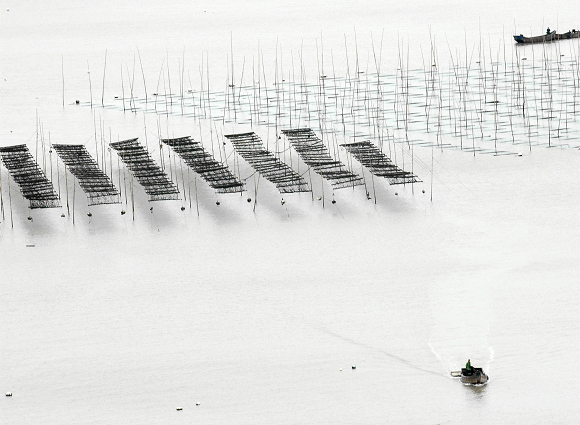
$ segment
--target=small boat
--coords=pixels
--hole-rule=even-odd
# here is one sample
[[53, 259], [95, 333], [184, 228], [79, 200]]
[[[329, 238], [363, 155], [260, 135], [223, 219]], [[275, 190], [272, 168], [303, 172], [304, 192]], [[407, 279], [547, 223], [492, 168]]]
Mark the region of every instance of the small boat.
[[526, 37], [522, 34], [513, 36], [516, 42], [519, 43], [529, 44], [532, 43], [542, 43], [554, 41], [559, 39], [556, 31], [550, 31], [548, 30], [546, 34], [540, 36]]
[[565, 39], [580, 38], [580, 31], [578, 31], [574, 29], [572, 29], [572, 30], [562, 34], [558, 34], [558, 40]]
[[542, 43], [560, 40], [576, 38], [580, 38], [580, 31], [573, 29], [564, 33], [559, 34], [555, 31], [550, 31], [549, 28], [545, 34], [540, 36], [528, 37], [523, 36], [522, 34], [513, 36], [515, 41], [518, 43], [530, 44], [531, 43]]
[[489, 377], [485, 373], [482, 368], [477, 368], [473, 367], [470, 369], [462, 368], [461, 371], [452, 371], [451, 374], [452, 377], [460, 378], [460, 381], [465, 384], [476, 385], [484, 384], [488, 382]]

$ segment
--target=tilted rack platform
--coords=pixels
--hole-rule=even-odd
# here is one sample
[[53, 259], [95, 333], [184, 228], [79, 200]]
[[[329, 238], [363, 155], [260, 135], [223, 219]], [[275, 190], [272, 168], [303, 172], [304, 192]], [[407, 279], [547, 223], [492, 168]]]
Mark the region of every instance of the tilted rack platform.
[[281, 193], [308, 192], [311, 190], [306, 181], [296, 172], [290, 167], [274, 156], [270, 151], [266, 150], [260, 138], [254, 132], [226, 135], [224, 136], [230, 140], [236, 151], [257, 171], [270, 182], [274, 183]]
[[345, 188], [363, 184], [363, 179], [356, 174], [349, 171], [343, 163], [332, 158], [328, 150], [321, 139], [308, 127], [303, 129], [298, 129], [282, 130], [282, 132], [288, 139], [293, 148], [295, 149], [306, 164], [314, 169], [314, 171], [330, 182], [334, 189]]
[[109, 204], [120, 203], [120, 193], [114, 186], [110, 178], [99, 168], [97, 163], [90, 155], [84, 145], [64, 144], [53, 144], [52, 146], [70, 172], [75, 176], [78, 181], [80, 186], [87, 196], [89, 205]]
[[344, 144], [341, 145], [375, 176], [383, 177], [387, 179], [391, 185], [398, 184], [421, 182], [416, 175], [410, 172], [404, 171], [395, 164], [373, 144], [368, 141], [359, 142]]
[[241, 192], [245, 189], [243, 183], [231, 173], [227, 166], [218, 161], [208, 152], [205, 149], [200, 142], [194, 140], [190, 137], [180, 137], [182, 138], [160, 139], [163, 143], [171, 147], [192, 170], [197, 173], [214, 189], [219, 193], [230, 193]]
[[54, 188], [53, 184], [48, 180], [45, 174], [32, 157], [27, 146], [25, 144], [0, 148], [0, 158], [10, 174], [19, 186], [20, 190], [23, 195], [29, 202], [29, 208], [51, 208], [60, 207], [60, 199]]
[[145, 148], [138, 143], [138, 138], [122, 141], [109, 143], [111, 147], [116, 150], [121, 159], [149, 196], [149, 201], [168, 200], [175, 200], [179, 199], [179, 192], [176, 186], [168, 177], [165, 173], [153, 160]]

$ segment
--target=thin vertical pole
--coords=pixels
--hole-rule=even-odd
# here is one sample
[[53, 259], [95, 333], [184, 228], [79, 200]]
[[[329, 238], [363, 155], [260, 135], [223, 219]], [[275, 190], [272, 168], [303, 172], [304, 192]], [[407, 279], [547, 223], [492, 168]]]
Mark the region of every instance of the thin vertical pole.
[[104, 66], [103, 73], [102, 93], [101, 102], [102, 106], [104, 107], [104, 100], [105, 82], [106, 69], [107, 55], [107, 50], [105, 50]]
[[65, 106], [65, 86], [64, 67], [64, 55], [62, 55], [61, 58], [61, 65], [62, 83], [62, 101], [63, 109]]
[[8, 173], [8, 189], [9, 199], [10, 213], [11, 225], [12, 229], [14, 227], [13, 222], [12, 204], [11, 197], [10, 177], [10, 173]]
[[93, 103], [92, 88], [92, 84], [91, 80], [90, 73], [89, 61], [87, 59], [87, 72], [89, 80], [90, 96], [90, 102], [91, 110], [93, 107]]

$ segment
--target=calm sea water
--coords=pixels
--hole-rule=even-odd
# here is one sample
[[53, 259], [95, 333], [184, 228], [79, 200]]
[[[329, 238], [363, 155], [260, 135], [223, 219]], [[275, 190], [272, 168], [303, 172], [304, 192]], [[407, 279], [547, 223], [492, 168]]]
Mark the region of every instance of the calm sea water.
[[[59, 210], [30, 211], [12, 185], [12, 221], [6, 197], [0, 230], [0, 390], [14, 395], [0, 399], [0, 423], [12, 424], [305, 423], [576, 423], [580, 409], [576, 400], [580, 384], [562, 372], [580, 361], [578, 218], [579, 150], [572, 148], [535, 148], [519, 156], [476, 155], [450, 150], [414, 149], [419, 163], [435, 162], [432, 203], [429, 168], [415, 170], [426, 183], [394, 188], [377, 182], [377, 204], [367, 201], [363, 190], [335, 192], [337, 203], [324, 205], [309, 194], [287, 196], [283, 206], [275, 189], [262, 182], [256, 213], [243, 196], [222, 197], [219, 209], [210, 190], [199, 184], [199, 210], [181, 202], [155, 203], [153, 213], [142, 192], [137, 192], [134, 221], [130, 204], [95, 207], [90, 212], [77, 198], [75, 224]], [[82, 6], [63, 1], [46, 4], [1, 1], [1, 145], [27, 143], [34, 150], [38, 115], [45, 138], [57, 143], [91, 143], [99, 121], [113, 139], [140, 136], [157, 123], [143, 115], [75, 107], [69, 104], [89, 97], [89, 74], [95, 99], [100, 99], [106, 50], [108, 95], [120, 88], [121, 73], [131, 74], [140, 57], [153, 87], [165, 59], [176, 69], [185, 62], [193, 80], [199, 82], [201, 57], [209, 57], [209, 70], [217, 87], [224, 87], [229, 54], [234, 53], [236, 73], [249, 70], [259, 48], [271, 68], [278, 48], [288, 68], [300, 51], [305, 65], [315, 74], [317, 44], [340, 70], [345, 68], [345, 38], [351, 61], [358, 47], [360, 62], [373, 61], [372, 51], [383, 37], [382, 66], [396, 70], [400, 52], [408, 48], [409, 62], [420, 66], [434, 39], [441, 59], [481, 42], [508, 58], [512, 57], [511, 33], [541, 33], [548, 24], [562, 31], [573, 27], [569, 4], [475, 4], [411, 2], [407, 4], [316, 2], [230, 4], [226, 2], [117, 3], [104, 1]], [[469, 358], [492, 377], [485, 387], [465, 387], [448, 374], [460, 368]], [[164, 124], [168, 133], [196, 128], [193, 120], [179, 118]], [[3, 196], [7, 195], [7, 172], [2, 168]]]

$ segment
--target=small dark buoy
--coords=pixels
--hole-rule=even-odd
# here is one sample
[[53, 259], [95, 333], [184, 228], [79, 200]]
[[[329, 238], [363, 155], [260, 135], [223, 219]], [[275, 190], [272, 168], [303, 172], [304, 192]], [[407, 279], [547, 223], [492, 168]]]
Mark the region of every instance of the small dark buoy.
[[118, 99], [118, 96], [114, 96], [115, 99]]
[[64, 219], [65, 216], [64, 212], [63, 214], [62, 212], [61, 217], [63, 217]]
[[422, 193], [425, 193], [425, 190], [422, 190]]
[[200, 406], [201, 403], [200, 402], [196, 402], [196, 406]]
[[185, 208], [183, 205], [181, 208], [181, 211], [184, 211], [185, 209]]
[[395, 192], [395, 196], [398, 196], [398, 192]]
[[248, 204], [249, 203], [253, 200], [249, 197], [247, 199]]
[[75, 102], [77, 105], [81, 103], [79, 102], [81, 101], [77, 100]]
[[88, 212], [87, 215], [88, 217], [92, 217], [92, 213], [90, 212]]
[[226, 146], [226, 142], [223, 142], [223, 145]]
[[124, 215], [126, 212], [123, 210], [121, 210], [121, 215]]
[[151, 205], [150, 210], [151, 214], [153, 212], [153, 208]]
[[220, 200], [216, 201], [216, 205], [220, 206], [218, 205], [220, 205], [220, 201], [218, 201]]
[[322, 197], [320, 195], [317, 199], [320, 201], [321, 199], [322, 201]]
[[333, 199], [332, 202], [332, 204], [336, 204], [336, 200]]
[[28, 220], [30, 221], [34, 221], [33, 220], [32, 216], [28, 216]]
[[355, 370], [356, 369], [356, 365], [352, 365], [352, 369]]

